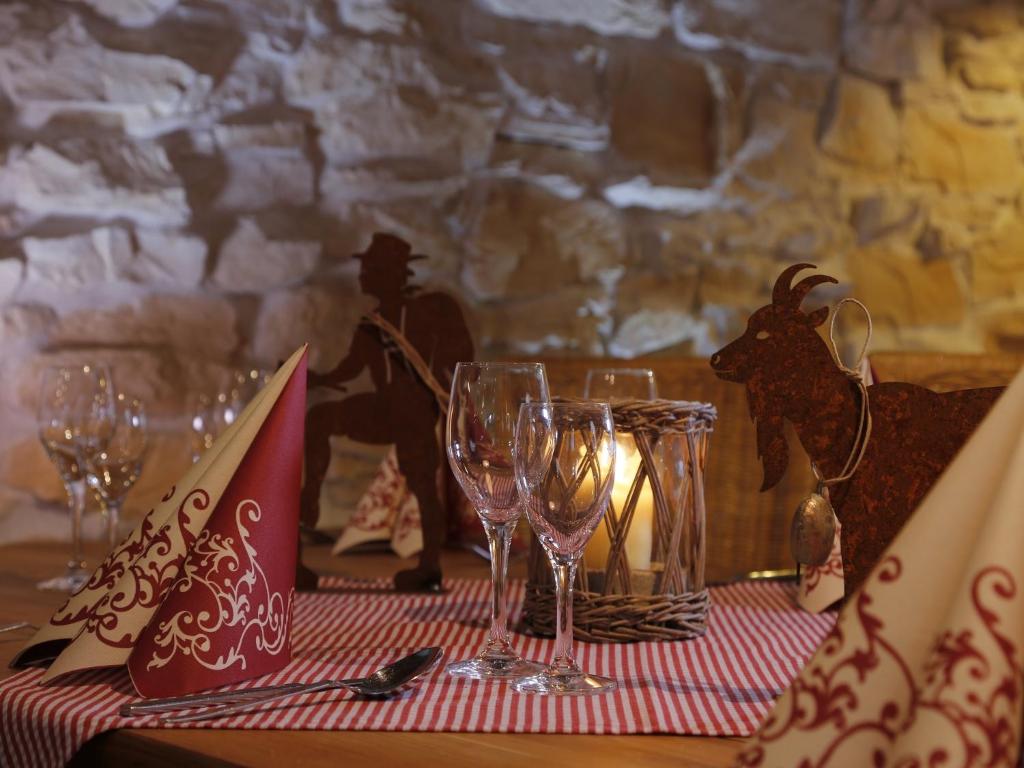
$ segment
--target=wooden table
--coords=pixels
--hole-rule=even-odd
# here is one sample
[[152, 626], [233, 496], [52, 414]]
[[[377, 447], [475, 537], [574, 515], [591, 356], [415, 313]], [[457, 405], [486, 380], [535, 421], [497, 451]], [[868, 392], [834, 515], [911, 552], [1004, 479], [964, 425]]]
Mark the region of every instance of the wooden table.
[[[72, 765], [225, 766], [340, 765], [416, 766], [442, 761], [447, 768], [477, 768], [481, 765], [522, 767], [534, 764], [571, 765], [585, 764], [589, 767], [635, 765], [710, 768], [730, 765], [743, 743], [737, 738], [646, 736], [290, 731], [225, 731], [132, 729], [105, 733], [88, 742]], [[25, 544], [0, 548], [0, 623], [25, 620], [42, 625], [63, 599], [59, 594], [35, 591], [34, 583], [58, 572], [66, 558], [66, 547], [53, 544]], [[402, 566], [394, 556], [367, 554], [331, 558], [326, 547], [307, 548], [306, 560], [321, 573], [366, 577], [389, 576]], [[450, 576], [485, 577], [488, 569], [482, 560], [465, 552], [452, 551], [445, 554], [445, 574]], [[30, 635], [26, 631], [0, 634], [0, 678], [13, 673], [5, 666]], [[513, 564], [513, 575], [523, 576], [523, 562]], [[95, 550], [88, 552], [95, 562], [100, 554]]]

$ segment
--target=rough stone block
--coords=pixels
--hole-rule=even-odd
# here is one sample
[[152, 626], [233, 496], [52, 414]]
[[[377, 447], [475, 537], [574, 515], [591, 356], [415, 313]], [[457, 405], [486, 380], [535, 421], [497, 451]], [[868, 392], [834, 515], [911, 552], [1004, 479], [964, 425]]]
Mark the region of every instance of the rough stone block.
[[33, 351], [35, 347], [42, 346], [49, 342], [51, 333], [57, 323], [57, 314], [52, 308], [39, 304], [9, 304], [0, 311], [0, 340], [6, 355], [11, 356]]
[[591, 0], [585, 4], [571, 0], [479, 0], [483, 8], [496, 15], [535, 22], [582, 26], [603, 35], [620, 35], [647, 38], [657, 37], [669, 24], [670, 20], [666, 5], [662, 0]]
[[854, 17], [846, 24], [843, 34], [843, 49], [846, 65], [849, 69], [873, 78], [892, 81], [914, 79], [933, 81], [941, 80], [946, 72], [943, 57], [943, 31], [926, 10], [908, 2], [897, 17], [876, 20]]
[[477, 328], [479, 343], [487, 355], [511, 354], [540, 355], [544, 353], [587, 355], [599, 355], [603, 354], [602, 332], [609, 324], [607, 296], [603, 289], [597, 287], [571, 286], [545, 296], [505, 301], [479, 308], [473, 327]]
[[1016, 309], [998, 310], [985, 313], [982, 317], [982, 323], [985, 334], [985, 347], [988, 351], [995, 352], [1017, 354], [1024, 354], [1024, 310]]
[[975, 298], [982, 300], [1006, 298], [1024, 295], [1024, 222], [1017, 214], [1011, 218], [1005, 216], [999, 226], [971, 249], [971, 267], [973, 291]]
[[341, 165], [349, 165], [391, 158], [416, 157], [432, 157], [435, 164], [449, 167], [455, 172], [480, 168], [487, 162], [502, 109], [498, 103], [441, 100], [417, 89], [381, 89], [367, 100], [329, 102], [316, 109], [316, 123], [320, 131], [320, 147], [329, 162]]
[[162, 55], [142, 54], [105, 48], [91, 38], [76, 16], [69, 16], [65, 24], [46, 35], [21, 34], [11, 43], [0, 47], [0, 81], [4, 93], [18, 109], [20, 122], [37, 129], [57, 115], [69, 112], [119, 116], [127, 132], [142, 135], [186, 119], [200, 109], [212, 83], [212, 78], [197, 72], [183, 62]]
[[372, 98], [379, 88], [386, 86], [402, 86], [418, 88], [429, 94], [439, 95], [443, 89], [430, 56], [422, 50], [413, 46], [390, 43], [379, 43], [363, 39], [337, 38], [309, 39], [293, 59], [284, 65], [284, 94], [292, 103], [312, 105], [325, 100], [332, 101], [347, 100], [358, 102]]
[[258, 293], [301, 281], [308, 277], [319, 263], [322, 247], [319, 242], [270, 240], [254, 219], [241, 219], [232, 235], [222, 244], [212, 280], [215, 285], [231, 292], [251, 292]]
[[880, 193], [856, 199], [851, 203], [850, 223], [856, 233], [858, 245], [863, 245], [879, 239], [894, 236], [914, 240], [924, 220], [921, 206], [918, 202], [897, 196]]
[[626, 269], [628, 257], [626, 229], [621, 213], [615, 208], [598, 200], [582, 200], [568, 203], [558, 208], [540, 222], [541, 230], [552, 251], [561, 260], [576, 263], [578, 278], [582, 281], [596, 281], [608, 286], [613, 285]]
[[951, 29], [963, 31], [980, 38], [995, 37], [1019, 30], [1021, 21], [1020, 7], [1014, 2], [972, 3], [950, 3], [948, 8], [941, 10], [939, 15], [944, 25]]
[[897, 163], [900, 149], [900, 124], [888, 89], [862, 78], [844, 75], [838, 78], [830, 105], [826, 109], [820, 143], [823, 151], [841, 160], [882, 170], [890, 169]]
[[[507, 22], [484, 16], [472, 16], [464, 27], [475, 48], [492, 60], [499, 87], [509, 105], [501, 127], [502, 136], [515, 140], [592, 152], [603, 150], [608, 144], [607, 50], [602, 41], [596, 42], [592, 34], [584, 30], [554, 26], [532, 27], [527, 31], [522, 23]], [[521, 45], [524, 34], [529, 34], [531, 42], [528, 48]]]
[[337, 15], [343, 25], [364, 34], [385, 33], [383, 34], [399, 35], [416, 32], [416, 24], [405, 11], [401, 3], [394, 0], [335, 0]]
[[952, 264], [945, 260], [923, 260], [910, 247], [893, 245], [870, 246], [850, 255], [848, 259], [849, 271], [857, 288], [858, 296], [871, 310], [875, 323], [889, 323], [896, 327], [939, 325], [950, 326], [960, 323], [964, 319], [965, 303], [963, 293]]
[[128, 277], [138, 282], [151, 285], [172, 285], [184, 287], [195, 287], [203, 280], [208, 249], [206, 242], [198, 237], [185, 235], [179, 232], [143, 229], [136, 229], [135, 234], [137, 245], [135, 256], [127, 272]]
[[495, 299], [505, 296], [522, 298], [554, 293], [585, 279], [598, 279], [612, 283], [621, 271], [626, 253], [624, 231], [617, 211], [597, 201], [566, 202], [542, 188], [519, 182], [505, 182], [492, 184], [480, 192], [480, 213], [471, 223], [466, 243], [467, 254], [462, 273], [463, 284], [475, 297]]
[[1007, 92], [1018, 89], [1021, 82], [1021, 68], [1024, 64], [1024, 31], [1019, 33], [992, 38], [979, 39], [971, 35], [959, 34], [951, 36], [947, 49], [950, 71], [958, 74], [970, 89]]
[[952, 108], [930, 105], [908, 105], [903, 118], [903, 155], [908, 171], [913, 178], [937, 182], [945, 188], [1009, 196], [1019, 193], [1024, 174], [1021, 161], [1018, 131], [1010, 128], [978, 126], [963, 122]]
[[767, 58], [771, 60], [785, 60], [786, 56], [807, 59], [820, 65], [834, 60], [838, 51], [842, 3], [837, 0], [762, 0], [756, 3], [738, 2], [731, 0], [687, 0], [674, 6], [674, 22], [677, 36], [681, 41], [699, 49], [735, 48], [755, 58]]
[[218, 209], [249, 212], [277, 206], [304, 206], [314, 203], [315, 183], [315, 173], [312, 163], [302, 151], [297, 149], [253, 149], [230, 152], [226, 156], [226, 180], [216, 199], [215, 205]]
[[100, 15], [126, 27], [144, 27], [152, 24], [178, 4], [178, 0], [72, 0], [89, 6]]
[[49, 283], [65, 288], [74, 288], [118, 280], [127, 269], [133, 257], [133, 251], [129, 235], [124, 229], [113, 227], [96, 228], [85, 234], [59, 238], [24, 238], [21, 245], [27, 261], [27, 280]]
[[397, 166], [384, 165], [375, 167], [353, 168], [328, 167], [321, 175], [320, 188], [323, 207], [328, 210], [335, 210], [356, 202], [389, 203], [402, 200], [420, 199], [434, 203], [451, 198], [466, 187], [467, 181], [463, 175], [449, 176], [436, 170], [428, 163], [417, 163]]
[[609, 67], [609, 80], [611, 115], [611, 145], [626, 162], [634, 165], [654, 183], [685, 183], [695, 186], [706, 185], [715, 171], [716, 145], [715, 139], [716, 101], [703, 66], [698, 60], [673, 55], [670, 50], [648, 47], [614, 52]]
[[19, 259], [13, 258], [0, 259], [0, 304], [4, 304], [11, 300], [17, 291], [22, 281], [25, 270], [24, 264]]
[[0, 206], [6, 204], [37, 216], [57, 215], [88, 216], [106, 219], [122, 216], [149, 225], [181, 225], [189, 218], [190, 211], [183, 188], [163, 148], [156, 144], [138, 142], [77, 140], [62, 142], [53, 148], [40, 144], [12, 147], [0, 169]]
[[681, 268], [677, 266], [677, 275], [639, 274], [626, 276], [617, 286], [615, 306], [615, 327], [608, 344], [608, 352], [615, 356], [630, 358], [689, 343], [698, 342], [707, 334], [704, 322], [694, 316], [694, 302], [697, 286], [697, 268], [693, 265]]
[[218, 297], [178, 295], [151, 295], [134, 303], [105, 308], [93, 308], [76, 311], [63, 316], [50, 337], [53, 344], [100, 346], [119, 346], [142, 345], [167, 348], [209, 359], [227, 359], [239, 342], [235, 329], [236, 313], [228, 301]]
[[256, 324], [251, 350], [254, 360], [266, 366], [276, 365], [278, 361], [285, 359], [302, 343], [310, 342], [309, 366], [312, 370], [325, 371], [337, 364], [348, 350], [353, 332], [362, 313], [370, 308], [371, 302], [367, 301], [352, 282], [340, 281], [328, 284], [301, 287], [293, 290], [272, 292], [263, 301]]

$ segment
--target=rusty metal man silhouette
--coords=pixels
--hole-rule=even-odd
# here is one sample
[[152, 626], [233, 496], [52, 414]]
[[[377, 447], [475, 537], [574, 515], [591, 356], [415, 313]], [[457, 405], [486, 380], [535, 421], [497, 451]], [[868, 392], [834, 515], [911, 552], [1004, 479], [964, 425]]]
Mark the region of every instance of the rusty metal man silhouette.
[[375, 390], [317, 404], [308, 411], [306, 423], [305, 476], [301, 505], [303, 524], [313, 528], [319, 515], [320, 488], [330, 460], [330, 436], [345, 436], [358, 442], [382, 445], [395, 444], [398, 466], [420, 507], [423, 533], [423, 548], [418, 566], [395, 575], [395, 586], [400, 589], [438, 589], [440, 585], [440, 553], [446, 525], [439, 473], [445, 465], [438, 430], [439, 419], [446, 415], [442, 408], [456, 362], [473, 360], [473, 342], [458, 304], [445, 293], [421, 293], [418, 286], [409, 283], [409, 262], [423, 257], [412, 254], [410, 245], [391, 235], [375, 234], [368, 249], [355, 257], [361, 261], [360, 284], [363, 292], [379, 300], [376, 310], [365, 317], [355, 331], [348, 354], [327, 374], [309, 373], [309, 388], [324, 386], [344, 391], [343, 385], [368, 369]]

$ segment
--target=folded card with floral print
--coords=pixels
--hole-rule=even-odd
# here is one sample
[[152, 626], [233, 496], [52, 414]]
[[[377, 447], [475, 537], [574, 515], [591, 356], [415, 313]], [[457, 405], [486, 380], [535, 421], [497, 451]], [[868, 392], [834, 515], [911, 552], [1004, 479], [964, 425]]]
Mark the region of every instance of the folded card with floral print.
[[130, 535], [115, 547], [81, 590], [69, 598], [16, 657], [13, 667], [51, 662], [41, 683], [57, 682], [68, 673], [93, 668], [126, 665], [135, 689], [143, 696], [173, 696], [227, 684], [280, 670], [290, 659], [290, 626], [296, 562], [306, 394], [306, 347], [295, 352], [231, 426], [149, 512]]

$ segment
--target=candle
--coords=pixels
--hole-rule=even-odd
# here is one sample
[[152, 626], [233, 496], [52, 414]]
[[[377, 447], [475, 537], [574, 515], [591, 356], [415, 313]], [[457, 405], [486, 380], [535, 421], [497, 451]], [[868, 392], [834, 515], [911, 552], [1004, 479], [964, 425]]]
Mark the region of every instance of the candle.
[[[624, 549], [631, 570], [650, 570], [653, 533], [654, 503], [649, 480], [642, 486], [626, 539]], [[631, 434], [616, 434], [616, 461], [611, 500], [620, 524], [633, 480], [641, 463], [641, 455]], [[588, 570], [605, 570], [610, 549], [610, 540], [606, 524], [602, 520], [584, 551], [584, 561]]]

